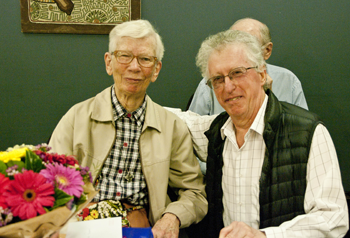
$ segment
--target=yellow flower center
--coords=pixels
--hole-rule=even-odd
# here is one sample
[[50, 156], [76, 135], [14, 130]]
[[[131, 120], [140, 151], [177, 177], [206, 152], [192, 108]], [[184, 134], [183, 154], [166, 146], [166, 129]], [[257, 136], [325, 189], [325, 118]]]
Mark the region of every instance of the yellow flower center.
[[63, 176], [57, 175], [56, 177], [56, 181], [57, 183], [62, 185], [65, 186], [69, 185], [69, 182], [65, 176]]

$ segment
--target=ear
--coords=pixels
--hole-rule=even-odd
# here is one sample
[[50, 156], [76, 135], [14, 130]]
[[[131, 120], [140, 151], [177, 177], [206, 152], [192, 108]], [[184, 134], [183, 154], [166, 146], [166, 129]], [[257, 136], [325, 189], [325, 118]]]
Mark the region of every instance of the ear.
[[156, 66], [155, 67], [154, 72], [152, 76], [151, 82], [155, 82], [158, 76], [162, 66], [162, 62], [160, 61], [158, 61]]
[[273, 44], [274, 43], [270, 42], [268, 43], [267, 43], [265, 48], [264, 49], [264, 59], [267, 60], [268, 60], [272, 53], [273, 45]]
[[267, 73], [266, 76], [266, 81], [265, 85], [266, 89], [265, 90], [268, 88], [269, 89], [272, 91], [272, 86], [273, 80]]
[[104, 56], [105, 65], [106, 67], [106, 71], [108, 75], [112, 75], [113, 74], [112, 61], [112, 55], [108, 52], [106, 52]]
[[263, 71], [259, 73], [260, 77], [260, 82], [262, 86], [267, 82], [267, 74], [266, 69], [265, 67]]

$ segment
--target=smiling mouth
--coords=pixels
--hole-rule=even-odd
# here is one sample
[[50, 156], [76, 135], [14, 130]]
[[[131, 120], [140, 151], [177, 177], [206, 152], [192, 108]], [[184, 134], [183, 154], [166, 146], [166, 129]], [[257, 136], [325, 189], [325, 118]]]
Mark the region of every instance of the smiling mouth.
[[227, 101], [227, 102], [231, 101], [235, 101], [243, 97], [239, 96], [237, 97], [231, 98], [225, 101]]
[[137, 82], [142, 81], [142, 79], [132, 78], [125, 78], [129, 81], [132, 81]]

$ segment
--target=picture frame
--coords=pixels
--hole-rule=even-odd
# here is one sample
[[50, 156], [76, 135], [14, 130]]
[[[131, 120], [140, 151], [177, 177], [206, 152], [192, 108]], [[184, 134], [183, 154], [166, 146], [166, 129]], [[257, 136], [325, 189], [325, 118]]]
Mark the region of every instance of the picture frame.
[[60, 33], [83, 34], [109, 34], [110, 30], [117, 24], [127, 21], [139, 19], [141, 18], [141, 0], [20, 0], [21, 16], [21, 29], [23, 33]]

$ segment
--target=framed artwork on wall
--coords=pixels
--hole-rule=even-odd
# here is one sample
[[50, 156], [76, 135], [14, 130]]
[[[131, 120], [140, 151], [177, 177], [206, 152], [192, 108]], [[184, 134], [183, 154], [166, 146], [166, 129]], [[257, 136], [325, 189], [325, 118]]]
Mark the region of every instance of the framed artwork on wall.
[[22, 32], [27, 33], [62, 33], [85, 34], [108, 34], [115, 25], [127, 21], [140, 19], [141, 15], [141, 11], [140, 0], [20, 0], [21, 6], [21, 22]]

